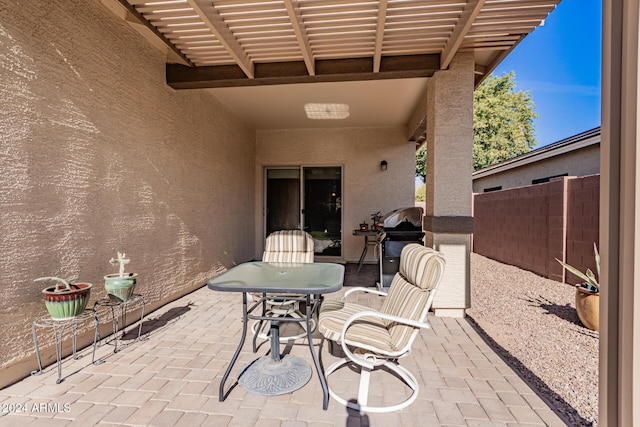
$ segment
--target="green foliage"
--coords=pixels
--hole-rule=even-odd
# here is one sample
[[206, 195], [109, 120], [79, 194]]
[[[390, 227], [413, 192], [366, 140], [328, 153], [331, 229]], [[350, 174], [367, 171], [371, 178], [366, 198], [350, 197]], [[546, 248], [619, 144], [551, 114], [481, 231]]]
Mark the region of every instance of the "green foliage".
[[584, 274], [576, 268], [557, 259], [556, 260], [567, 270], [577, 276], [585, 282], [588, 286], [589, 284], [589, 289], [595, 292], [599, 292], [600, 261], [600, 256], [596, 245], [594, 242], [594, 253], [596, 264], [597, 276], [588, 268]]
[[420, 177], [423, 183], [427, 182], [426, 181], [426, 144], [423, 144], [416, 152], [416, 167], [415, 176]]
[[426, 199], [426, 184], [424, 184], [416, 188], [415, 195], [415, 200], [417, 201], [424, 202]]
[[475, 171], [528, 152], [536, 146], [536, 140], [534, 134], [533, 119], [539, 117], [534, 111], [535, 105], [529, 91], [514, 92], [515, 82], [515, 74], [512, 72], [501, 76], [490, 75], [474, 92], [474, 120], [473, 165]]

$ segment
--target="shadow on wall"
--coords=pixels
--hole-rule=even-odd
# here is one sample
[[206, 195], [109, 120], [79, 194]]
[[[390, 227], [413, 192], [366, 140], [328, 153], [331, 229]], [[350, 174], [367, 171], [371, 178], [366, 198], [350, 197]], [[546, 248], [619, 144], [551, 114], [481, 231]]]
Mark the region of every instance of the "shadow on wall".
[[[99, 27], [80, 25], [110, 13], [97, 3], [54, 2], [48, 12], [50, 19], [42, 21], [18, 4], [6, 5], [7, 19], [0, 24], [0, 55], [8, 66], [0, 68], [0, 96], [3, 100], [3, 130], [0, 134], [0, 251], [4, 255], [0, 272], [0, 314], [2, 319], [0, 367], [16, 365], [16, 359], [33, 353], [30, 322], [46, 313], [41, 294], [42, 286], [31, 279], [44, 276], [75, 277], [94, 284], [89, 305], [104, 295], [103, 276], [112, 271], [108, 261], [118, 251], [126, 252], [131, 261], [130, 270], [139, 274], [138, 290], [151, 303], [188, 292], [229, 266], [253, 255], [253, 236], [238, 224], [251, 222], [254, 216], [242, 207], [253, 203], [253, 192], [239, 191], [245, 178], [252, 182], [254, 137], [208, 93], [170, 91], [162, 81], [148, 78], [163, 75], [164, 65], [154, 48], [141, 41], [137, 33], [115, 19], [104, 19]], [[59, 33], [58, 28], [67, 28], [71, 33]]]

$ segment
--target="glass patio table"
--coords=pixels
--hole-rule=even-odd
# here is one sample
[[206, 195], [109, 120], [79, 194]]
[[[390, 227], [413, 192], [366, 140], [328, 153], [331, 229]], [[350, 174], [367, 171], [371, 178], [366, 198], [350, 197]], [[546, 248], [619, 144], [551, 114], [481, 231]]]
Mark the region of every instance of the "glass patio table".
[[[249, 320], [270, 321], [270, 356], [263, 356], [252, 363], [240, 374], [238, 382], [242, 387], [251, 392], [264, 395], [276, 395], [290, 393], [304, 386], [311, 378], [311, 368], [307, 362], [297, 356], [288, 354], [281, 357], [279, 346], [279, 322], [306, 322], [308, 344], [324, 394], [323, 409], [327, 409], [329, 397], [327, 382], [313, 345], [312, 337], [311, 318], [319, 309], [323, 294], [339, 291], [342, 287], [344, 278], [344, 265], [330, 263], [284, 263], [248, 262], [239, 265], [209, 280], [208, 287], [213, 290], [227, 292], [241, 292], [243, 303], [243, 327], [241, 340], [219, 386], [219, 401], [225, 401], [224, 385], [238, 357], [245, 342]], [[296, 299], [295, 295], [305, 295], [300, 300], [305, 301], [307, 306], [305, 319], [266, 316], [264, 305], [267, 294], [277, 294], [288, 300]], [[263, 298], [248, 307], [248, 293], [256, 293], [263, 294]], [[262, 314], [253, 314], [255, 309], [262, 307]]]

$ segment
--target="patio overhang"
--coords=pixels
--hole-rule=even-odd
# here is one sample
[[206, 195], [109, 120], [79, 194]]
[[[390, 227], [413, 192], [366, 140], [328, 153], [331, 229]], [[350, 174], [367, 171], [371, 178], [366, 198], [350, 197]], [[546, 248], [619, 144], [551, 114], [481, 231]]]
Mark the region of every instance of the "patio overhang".
[[108, 7], [138, 30], [157, 47], [167, 52], [167, 84], [177, 89], [252, 86], [271, 84], [304, 83], [429, 77], [437, 70], [447, 69], [458, 52], [474, 52], [475, 84], [479, 84], [525, 36], [541, 25], [560, 0], [284, 0], [262, 1], [250, 0], [102, 0]]
[[372, 72], [373, 58], [356, 58], [315, 60], [314, 65], [314, 74], [310, 76], [303, 61], [293, 62], [259, 63], [254, 65], [254, 76], [251, 78], [244, 74], [241, 67], [237, 65], [230, 65], [191, 67], [179, 64], [167, 64], [167, 84], [175, 89], [184, 89], [253, 86], [330, 82], [340, 82], [431, 77], [439, 69], [440, 59], [440, 54], [426, 54], [422, 55], [385, 57], [381, 59], [380, 70], [376, 72]]

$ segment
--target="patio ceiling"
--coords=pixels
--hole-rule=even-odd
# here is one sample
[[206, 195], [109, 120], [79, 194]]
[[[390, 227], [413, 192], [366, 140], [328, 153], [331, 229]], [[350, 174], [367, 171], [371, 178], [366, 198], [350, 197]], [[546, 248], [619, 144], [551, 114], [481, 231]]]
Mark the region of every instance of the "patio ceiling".
[[[561, 0], [115, 0], [101, 0], [157, 46], [167, 52], [167, 84], [176, 89], [213, 88], [236, 88], [272, 85], [296, 84], [296, 93], [300, 94], [300, 83], [329, 83], [377, 81], [395, 79], [414, 79], [408, 86], [415, 86], [415, 80], [430, 77], [438, 70], [447, 68], [457, 52], [473, 52], [477, 85], [528, 34], [540, 25]], [[221, 91], [222, 96], [233, 110], [260, 115], [251, 106], [232, 99], [256, 98], [261, 92], [253, 91], [251, 96], [243, 95], [243, 91]], [[374, 86], [360, 85], [370, 93], [373, 88], [383, 94], [398, 88], [387, 89], [381, 84]], [[403, 111], [414, 107], [416, 100], [406, 100], [404, 106], [390, 106]], [[254, 119], [270, 127], [281, 126], [262, 116]], [[293, 91], [282, 86], [279, 92], [282, 99]], [[345, 86], [327, 86], [332, 93], [339, 93]]]

